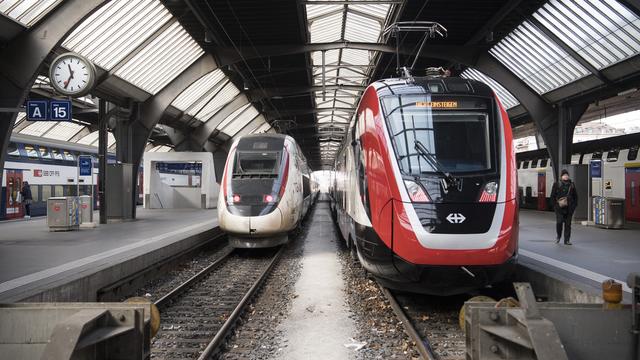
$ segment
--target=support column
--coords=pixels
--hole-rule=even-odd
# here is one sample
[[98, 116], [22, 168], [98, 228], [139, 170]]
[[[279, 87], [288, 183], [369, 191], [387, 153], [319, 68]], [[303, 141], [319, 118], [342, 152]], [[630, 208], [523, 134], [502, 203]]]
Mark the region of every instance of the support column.
[[588, 107], [588, 104], [569, 105], [562, 103], [558, 105], [558, 120], [557, 127], [558, 135], [557, 152], [556, 157], [558, 166], [554, 170], [556, 180], [558, 180], [560, 172], [563, 167], [571, 162], [573, 139], [573, 133], [578, 122]]
[[108, 118], [106, 110], [106, 101], [103, 99], [99, 99], [98, 107], [99, 113], [99, 136], [98, 143], [99, 147], [98, 156], [99, 165], [98, 182], [98, 197], [100, 205], [99, 212], [100, 224], [107, 224], [107, 218], [106, 187], [107, 152], [107, 144], [108, 140], [107, 127], [107, 120]]
[[138, 194], [138, 187], [136, 186], [138, 179], [138, 172], [140, 163], [140, 159], [136, 155], [136, 150], [135, 146], [140, 143], [146, 145], [146, 140], [149, 134], [145, 129], [141, 129], [140, 122], [140, 104], [137, 102], [130, 102], [127, 112], [129, 116], [117, 118], [115, 131], [116, 147], [116, 160], [122, 163], [132, 164], [133, 171], [129, 180], [133, 190], [129, 200], [132, 206], [132, 218], [136, 219], [136, 213]]

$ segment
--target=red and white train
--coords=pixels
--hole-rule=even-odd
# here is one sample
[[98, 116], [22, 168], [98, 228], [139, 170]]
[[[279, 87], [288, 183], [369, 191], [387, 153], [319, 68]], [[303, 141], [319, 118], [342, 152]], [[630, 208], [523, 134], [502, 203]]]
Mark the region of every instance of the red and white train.
[[331, 189], [332, 211], [347, 245], [354, 250], [363, 266], [389, 287], [413, 292], [443, 295], [462, 293], [505, 280], [514, 268], [518, 251], [518, 217], [516, 164], [510, 124], [507, 114], [494, 93], [487, 85], [477, 81], [450, 77], [425, 77], [381, 80], [373, 83], [364, 92], [342, 148], [337, 155]]

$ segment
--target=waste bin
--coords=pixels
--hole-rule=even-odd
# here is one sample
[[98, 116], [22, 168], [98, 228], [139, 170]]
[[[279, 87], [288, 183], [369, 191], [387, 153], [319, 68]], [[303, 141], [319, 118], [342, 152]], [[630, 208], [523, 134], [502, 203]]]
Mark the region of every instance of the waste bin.
[[92, 197], [89, 195], [82, 195], [79, 200], [80, 204], [80, 216], [81, 224], [93, 223], [93, 214]]
[[619, 229], [624, 227], [625, 223], [625, 199], [619, 198], [610, 198], [595, 196], [592, 199], [592, 213], [595, 225], [599, 227], [610, 229]]
[[66, 231], [78, 229], [80, 222], [80, 209], [78, 196], [69, 196], [67, 197], [50, 197], [47, 201], [47, 222], [50, 231]]

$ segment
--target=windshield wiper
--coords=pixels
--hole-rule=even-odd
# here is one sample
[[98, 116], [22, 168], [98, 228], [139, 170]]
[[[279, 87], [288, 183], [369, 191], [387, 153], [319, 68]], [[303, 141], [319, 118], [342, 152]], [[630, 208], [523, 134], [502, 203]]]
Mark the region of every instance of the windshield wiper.
[[428, 149], [424, 145], [421, 141], [415, 139], [415, 149], [419, 155], [423, 157], [438, 174], [443, 177], [446, 185], [446, 190], [450, 189], [448, 188], [458, 189], [459, 179], [455, 177], [448, 172], [444, 171], [444, 167], [442, 165]]

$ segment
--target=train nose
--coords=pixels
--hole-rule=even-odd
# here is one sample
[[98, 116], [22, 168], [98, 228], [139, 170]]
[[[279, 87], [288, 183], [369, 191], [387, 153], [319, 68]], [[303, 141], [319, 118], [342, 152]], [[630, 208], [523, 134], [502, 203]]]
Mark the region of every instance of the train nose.
[[259, 216], [241, 216], [235, 215], [225, 210], [220, 223], [221, 228], [226, 232], [233, 234], [247, 236], [254, 236], [259, 237], [282, 232], [283, 222], [281, 209], [276, 208], [275, 210], [265, 215]]
[[258, 236], [269, 235], [281, 232], [282, 227], [283, 223], [282, 218], [282, 212], [278, 207], [276, 210], [266, 215], [253, 217], [249, 217], [250, 233], [251, 235]]

